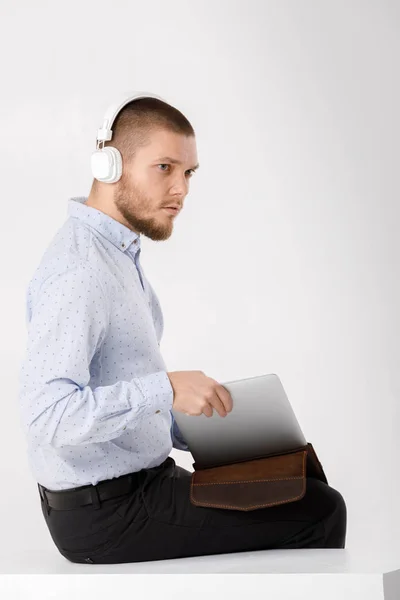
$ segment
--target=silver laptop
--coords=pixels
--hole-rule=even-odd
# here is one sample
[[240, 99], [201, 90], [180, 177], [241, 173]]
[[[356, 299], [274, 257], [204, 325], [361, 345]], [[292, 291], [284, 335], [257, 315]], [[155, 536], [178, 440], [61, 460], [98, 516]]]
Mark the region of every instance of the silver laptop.
[[267, 374], [221, 384], [231, 393], [233, 404], [232, 411], [222, 418], [215, 409], [212, 417], [206, 417], [203, 413], [199, 416], [190, 416], [172, 409], [173, 415], [195, 461], [196, 467], [204, 468], [237, 462], [295, 449], [307, 443], [281, 382], [277, 374]]

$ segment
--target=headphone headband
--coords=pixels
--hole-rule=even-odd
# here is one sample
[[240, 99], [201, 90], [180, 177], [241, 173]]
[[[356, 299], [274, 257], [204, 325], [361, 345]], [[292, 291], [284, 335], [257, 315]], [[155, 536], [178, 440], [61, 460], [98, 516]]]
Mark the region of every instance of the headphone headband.
[[148, 97], [166, 101], [158, 95], [149, 92], [139, 91], [121, 101], [112, 104], [107, 110], [104, 117], [102, 126], [98, 130], [96, 141], [99, 142], [103, 141], [108, 141], [112, 139], [112, 126], [116, 117], [125, 105], [134, 100], [141, 98], [146, 98]]

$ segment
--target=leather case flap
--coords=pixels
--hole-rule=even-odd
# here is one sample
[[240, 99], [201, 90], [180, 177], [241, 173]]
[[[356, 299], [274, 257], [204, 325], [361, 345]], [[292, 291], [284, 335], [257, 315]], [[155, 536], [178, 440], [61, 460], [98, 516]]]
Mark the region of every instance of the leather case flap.
[[201, 506], [247, 511], [270, 506], [282, 504], [301, 499], [304, 495], [306, 490], [306, 465], [308, 452], [306, 448], [279, 455], [255, 459], [233, 464], [196, 470], [192, 473], [191, 486], [191, 501], [194, 505]]

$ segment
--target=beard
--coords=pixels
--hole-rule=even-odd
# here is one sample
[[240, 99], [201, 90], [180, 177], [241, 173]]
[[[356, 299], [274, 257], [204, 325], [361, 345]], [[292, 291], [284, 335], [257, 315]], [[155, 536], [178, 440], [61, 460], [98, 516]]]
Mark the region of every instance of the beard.
[[[114, 203], [116, 207], [125, 220], [130, 229], [155, 241], [164, 241], [170, 237], [173, 229], [173, 219], [168, 216], [168, 213], [164, 213], [161, 206], [153, 208], [154, 202], [150, 197], [137, 186], [131, 184], [127, 185], [125, 181], [121, 178], [118, 188], [114, 191]], [[145, 216], [154, 211], [155, 216]]]

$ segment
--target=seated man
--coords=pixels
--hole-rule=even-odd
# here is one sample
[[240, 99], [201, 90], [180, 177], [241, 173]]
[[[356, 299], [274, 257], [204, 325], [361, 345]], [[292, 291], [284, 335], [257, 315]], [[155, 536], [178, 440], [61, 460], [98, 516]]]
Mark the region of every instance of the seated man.
[[266, 549], [309, 548], [345, 548], [347, 506], [339, 492], [317, 479], [308, 478], [306, 495], [300, 501], [246, 512], [198, 507], [190, 503], [191, 473], [176, 465], [170, 454], [172, 447], [188, 450], [172, 415], [171, 408], [194, 416], [204, 414], [213, 418], [225, 418], [233, 406], [231, 396], [223, 386], [200, 371], [167, 372], [159, 349], [164, 325], [160, 303], [140, 264], [141, 234], [155, 241], [168, 239], [188, 191], [190, 177], [198, 166], [194, 130], [181, 112], [156, 98], [137, 98], [124, 106], [116, 120], [112, 145], [122, 155], [123, 172], [94, 181], [89, 197], [70, 198], [68, 218], [51, 242], [29, 286], [27, 312], [30, 339], [20, 375], [20, 405], [31, 465], [38, 485], [44, 518], [56, 547], [63, 556], [75, 563], [121, 563]]

